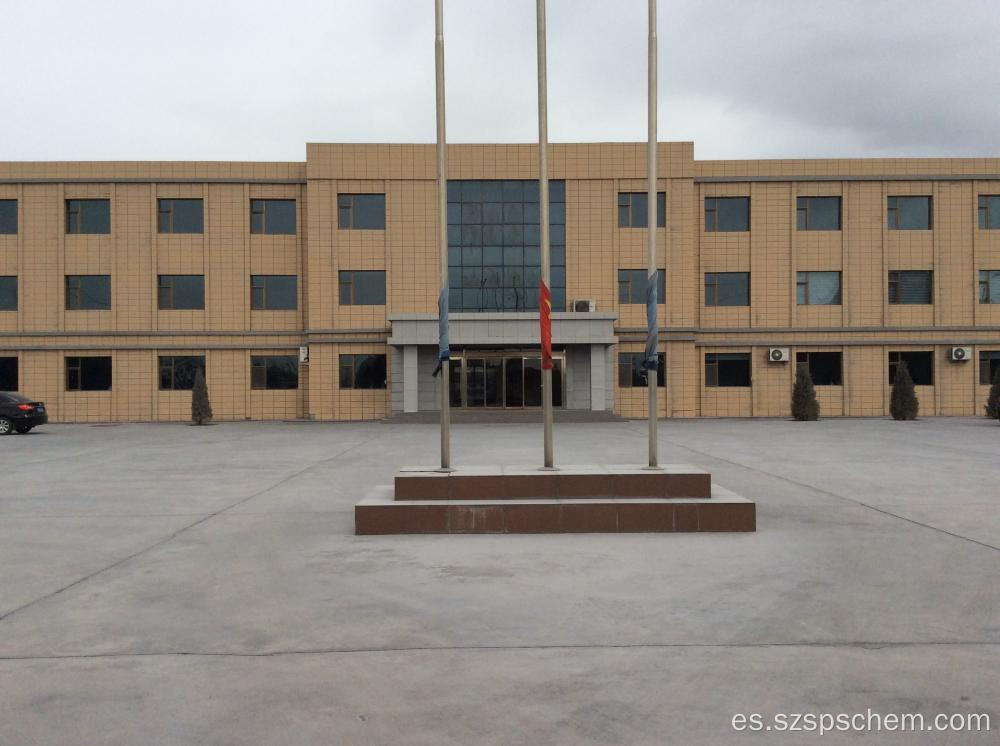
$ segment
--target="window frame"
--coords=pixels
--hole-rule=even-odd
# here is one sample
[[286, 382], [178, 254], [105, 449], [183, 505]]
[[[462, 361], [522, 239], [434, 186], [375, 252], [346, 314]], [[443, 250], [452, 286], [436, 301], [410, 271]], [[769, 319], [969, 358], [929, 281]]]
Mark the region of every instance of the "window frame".
[[[339, 230], [386, 230], [387, 202], [385, 192], [375, 192], [369, 193], [354, 192], [350, 193], [337, 193], [337, 224]], [[381, 225], [359, 225], [359, 216], [362, 212], [355, 203], [360, 198], [381, 198]]]
[[[704, 352], [704, 384], [706, 388], [752, 388], [753, 377], [752, 358], [752, 353], [732, 353]], [[745, 384], [729, 384], [723, 385], [719, 383], [719, 362], [738, 362], [745, 363], [747, 376]]]
[[[340, 353], [338, 357], [338, 389], [345, 390], [379, 391], [388, 389], [388, 363], [387, 356], [382, 353]], [[360, 365], [368, 358], [381, 358], [381, 363], [384, 376], [381, 386], [357, 386]], [[344, 386], [344, 374], [346, 370], [350, 370], [350, 385]]]
[[[645, 286], [648, 275], [646, 269], [626, 269], [618, 268], [618, 305], [645, 305], [646, 301], [645, 294]], [[658, 305], [666, 304], [666, 270], [658, 267], [657, 271], [658, 289]], [[633, 288], [636, 273], [640, 274], [644, 288], [641, 294], [641, 300], [634, 300]], [[622, 291], [627, 288], [626, 296], [628, 300], [622, 300]], [[623, 281], [623, 273], [628, 273]]]
[[19, 200], [15, 198], [5, 198], [0, 200], [0, 206], [12, 203], [14, 208], [12, 215], [13, 220], [12, 224], [13, 230], [4, 230], [2, 221], [0, 224], [0, 235], [18, 235], [20, 226], [19, 215]]
[[[706, 272], [704, 275], [704, 303], [705, 307], [749, 308], [751, 304], [751, 272]], [[746, 279], [746, 303], [718, 303], [718, 292], [719, 284], [717, 279], [710, 286], [709, 277], [717, 278], [719, 275], [745, 275]], [[713, 288], [712, 294], [714, 302], [709, 303], [709, 287]]]
[[[732, 195], [716, 195], [704, 197], [703, 205], [704, 215], [703, 227], [705, 233], [730, 232], [751, 232], [751, 200], [750, 196]], [[746, 205], [746, 229], [721, 228], [719, 222], [719, 201], [742, 200]]]
[[[887, 298], [888, 305], [934, 305], [934, 270], [888, 270]], [[928, 276], [928, 293], [926, 301], [914, 302], [900, 300], [900, 294], [901, 276], [905, 274], [920, 274]]]
[[[284, 391], [298, 390], [300, 386], [301, 373], [298, 356], [294, 355], [270, 354], [257, 355], [251, 354], [250, 359], [250, 376], [251, 390]], [[295, 386], [271, 386], [272, 364], [279, 359], [294, 362], [295, 378]], [[259, 377], [263, 377], [263, 385], [259, 385]]]
[[[886, 204], [887, 218], [887, 230], [932, 230], [934, 222], [933, 215], [933, 195], [888, 195]], [[927, 223], [926, 227], [911, 228], [905, 227], [901, 227], [899, 224], [902, 211], [898, 201], [903, 200], [912, 200], [917, 199], [926, 200], [927, 204]]]
[[[298, 311], [298, 275], [251, 275], [250, 280], [251, 311]], [[294, 295], [295, 303], [294, 307], [281, 307], [275, 308], [270, 306], [268, 302], [268, 292], [269, 278], [288, 278], [290, 277], [295, 279], [295, 291]], [[260, 300], [257, 300], [259, 294]]]
[[[796, 351], [796, 371], [801, 365], [805, 365], [815, 386], [843, 386], [843, 351], [807, 351]], [[836, 382], [830, 383], [817, 383], [817, 378], [813, 370], [813, 359], [820, 356], [837, 356], [839, 362], [836, 377]]]
[[[842, 305], [842, 271], [832, 270], [802, 270], [796, 272], [796, 305], [803, 306], [838, 306]], [[814, 303], [810, 301], [810, 276], [818, 274], [833, 274], [837, 275], [837, 288], [836, 301], [829, 303]], [[804, 290], [802, 296], [805, 300], [800, 300], [800, 289]]]
[[[250, 198], [250, 235], [298, 235], [298, 198]], [[292, 231], [282, 230], [272, 230], [269, 218], [270, 213], [269, 206], [275, 203], [289, 203], [293, 204], [294, 225]], [[260, 227], [256, 230], [254, 218], [256, 214], [260, 216]]]
[[979, 385], [991, 386], [993, 381], [994, 374], [993, 369], [1000, 370], [1000, 349], [996, 350], [979, 350]]
[[[110, 235], [112, 226], [110, 198], [77, 198], [65, 200], [65, 234], [70, 235]], [[107, 205], [107, 231], [83, 230], [83, 207], [85, 203], [90, 204], [101, 203]]]
[[[618, 388], [648, 388], [648, 370], [644, 369], [645, 357], [645, 352], [618, 352]], [[665, 353], [658, 351], [657, 388], [664, 388], [666, 384], [666, 366]], [[629, 371], [626, 377], [624, 371]], [[627, 377], [628, 382], [624, 382]]]
[[[65, 392], [113, 391], [113, 360], [111, 355], [98, 355], [96, 356], [65, 356], [65, 374], [64, 378]], [[84, 387], [84, 360], [108, 360], [108, 388], [100, 388]], [[71, 386], [72, 374], [75, 370], [76, 376], [76, 387]]]
[[11, 280], [12, 292], [12, 297], [13, 305], [7, 307], [3, 303], [3, 295], [0, 291], [0, 312], [17, 312], [19, 309], [19, 275], [4, 275], [0, 277], [0, 286], [6, 285], [5, 281]]
[[[988, 194], [979, 194], [977, 201], [978, 230], [1000, 230], [1000, 195]], [[991, 210], [991, 203], [995, 204], [997, 225], [993, 226], [990, 225], [993, 210]]]
[[[0, 385], [0, 391], [4, 391], [12, 393], [19, 391], [20, 373], [20, 361], [18, 355], [0, 354], [0, 361], [5, 365], [9, 365], [9, 361], [13, 360], [13, 387], [5, 387]], [[4, 382], [0, 377], [0, 384]]]
[[[343, 306], [386, 306], [387, 302], [385, 270], [338, 270], [338, 305]], [[356, 278], [357, 274], [380, 274], [382, 281], [382, 301], [377, 303], [364, 303], [356, 301]], [[348, 294], [348, 299], [346, 303], [344, 298], [345, 288]]]
[[[108, 311], [112, 309], [113, 289], [110, 275], [65, 275], [65, 303], [64, 310], [71, 311]], [[84, 307], [82, 304], [84, 296], [82, 279], [91, 278], [99, 278], [107, 278], [107, 305], [102, 305], [98, 307]], [[71, 301], [75, 296], [75, 306]]]
[[[204, 198], [194, 198], [180, 197], [174, 198], [164, 197], [157, 199], [157, 233], [168, 235], [197, 235], [204, 234]], [[196, 202], [200, 204], [199, 230], [174, 230], [175, 202]], [[166, 215], [167, 230], [164, 230], [163, 219]], [[169, 204], [169, 210], [164, 210], [164, 204]]]
[[[841, 231], [843, 222], [842, 209], [842, 195], [796, 195], [796, 230], [807, 231]], [[810, 218], [812, 211], [812, 202], [815, 200], [836, 200], [837, 204], [837, 224], [835, 228], [815, 228], [810, 226]], [[804, 217], [803, 221], [804, 225], [800, 225], [799, 217]]]
[[[907, 362], [907, 367], [913, 380], [915, 386], [934, 386], [935, 377], [934, 352], [931, 350], [889, 350], [887, 358], [888, 364], [888, 382], [891, 387], [895, 374], [896, 367], [900, 361]], [[904, 355], [909, 356], [919, 355], [926, 356], [929, 361], [930, 379], [930, 383], [921, 383], [916, 380], [913, 373], [914, 368], [903, 357]], [[896, 359], [892, 359], [895, 355]]]
[[[189, 391], [193, 390], [193, 377], [191, 387], [177, 387], [176, 382], [177, 359], [183, 359], [201, 360], [200, 367], [207, 381], [207, 360], [205, 355], [158, 355], [158, 391]], [[170, 386], [164, 387], [164, 372], [169, 370]], [[165, 361], [170, 361], [169, 366], [165, 365]], [[196, 370], [199, 367], [196, 362]]]
[[[634, 203], [636, 194], [648, 199], [648, 192], [620, 191], [617, 196], [618, 228], [647, 228], [648, 216], [648, 203], [641, 209], [636, 209]], [[666, 191], [657, 191], [656, 195], [657, 209], [657, 228], [666, 228]]]
[[[979, 270], [979, 284], [978, 303], [990, 305], [995, 304], [1000, 304], [1000, 270]], [[995, 298], [992, 290], [994, 285], [996, 286], [996, 296]]]
[[[158, 310], [205, 310], [204, 283], [204, 275], [185, 275], [169, 274], [169, 275], [158, 275]], [[177, 307], [174, 303], [174, 282], [175, 278], [201, 278], [201, 304], [198, 306], [187, 306]], [[164, 291], [167, 291], [169, 298], [169, 305], [164, 305]], [[169, 280], [168, 284], [164, 283]]]

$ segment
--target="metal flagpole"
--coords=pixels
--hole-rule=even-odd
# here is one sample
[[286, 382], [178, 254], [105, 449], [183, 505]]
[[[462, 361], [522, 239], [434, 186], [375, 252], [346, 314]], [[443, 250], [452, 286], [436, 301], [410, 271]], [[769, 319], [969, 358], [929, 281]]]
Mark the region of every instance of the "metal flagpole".
[[448, 270], [447, 241], [447, 156], [446, 152], [443, 19], [442, 0], [435, 0], [435, 53], [436, 75], [437, 174], [439, 243], [440, 257], [440, 287], [438, 303], [439, 325], [439, 367], [441, 372], [440, 405], [440, 452], [441, 470], [450, 470], [450, 387], [449, 383], [450, 353], [448, 337]]
[[658, 343], [657, 309], [658, 299], [658, 280], [656, 255], [657, 205], [657, 48], [656, 19], [657, 0], [648, 0], [648, 130], [647, 163], [648, 182], [647, 229], [648, 264], [647, 279], [647, 334], [645, 355], [647, 372], [648, 398], [648, 430], [649, 468], [658, 467], [657, 416]]
[[538, 118], [539, 140], [538, 148], [539, 166], [540, 242], [541, 250], [541, 277], [539, 298], [542, 357], [542, 390], [544, 445], [544, 468], [554, 468], [553, 449], [552, 379], [551, 338], [550, 250], [549, 243], [549, 204], [547, 162], [547, 80], [546, 55], [545, 0], [536, 0], [537, 38]]

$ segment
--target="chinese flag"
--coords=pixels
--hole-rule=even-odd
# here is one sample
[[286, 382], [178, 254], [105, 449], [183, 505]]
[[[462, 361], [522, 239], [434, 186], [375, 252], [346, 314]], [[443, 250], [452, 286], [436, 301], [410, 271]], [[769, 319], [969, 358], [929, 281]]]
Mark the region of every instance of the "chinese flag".
[[551, 320], [552, 300], [550, 291], [542, 279], [540, 282], [540, 329], [542, 364], [543, 370], [552, 370], [554, 366], [552, 355], [551, 338]]

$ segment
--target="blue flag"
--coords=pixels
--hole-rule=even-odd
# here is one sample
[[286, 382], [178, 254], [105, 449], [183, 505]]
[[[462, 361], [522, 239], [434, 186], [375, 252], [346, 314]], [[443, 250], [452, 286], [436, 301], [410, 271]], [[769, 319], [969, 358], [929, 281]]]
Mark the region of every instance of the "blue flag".
[[442, 369], [443, 362], [449, 360], [450, 356], [448, 329], [448, 317], [449, 311], [448, 296], [449, 290], [446, 286], [440, 290], [438, 302], [439, 324], [439, 350], [438, 363], [432, 375], [435, 378]]
[[656, 371], [658, 367], [658, 356], [657, 352], [658, 342], [657, 317], [658, 291], [658, 271], [647, 277], [646, 300], [647, 330], [644, 367], [650, 371]]

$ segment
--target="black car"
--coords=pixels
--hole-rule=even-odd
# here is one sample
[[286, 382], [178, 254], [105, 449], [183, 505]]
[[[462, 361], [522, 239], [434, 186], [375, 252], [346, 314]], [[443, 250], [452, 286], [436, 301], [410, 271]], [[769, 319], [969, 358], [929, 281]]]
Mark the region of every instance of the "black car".
[[43, 402], [36, 402], [16, 392], [0, 392], [0, 436], [7, 435], [14, 431], [20, 434], [25, 434], [38, 425], [42, 425], [48, 423], [48, 416]]

